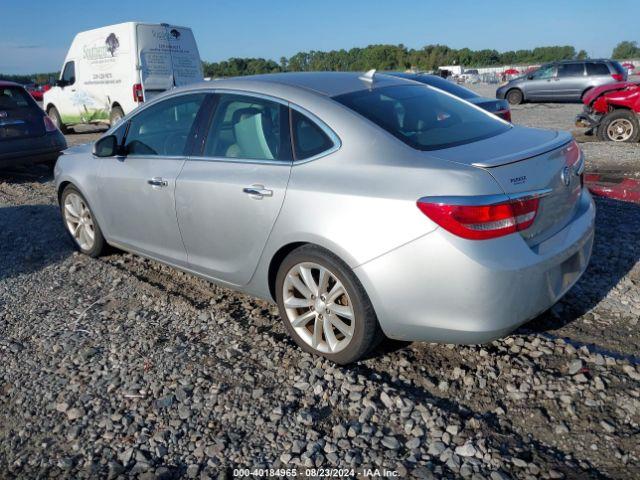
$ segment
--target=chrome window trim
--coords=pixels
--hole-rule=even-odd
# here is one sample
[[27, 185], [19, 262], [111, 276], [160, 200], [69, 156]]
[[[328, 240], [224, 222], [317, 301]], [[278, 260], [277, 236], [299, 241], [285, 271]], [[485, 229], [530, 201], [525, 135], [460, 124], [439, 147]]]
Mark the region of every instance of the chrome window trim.
[[306, 116], [318, 125], [334, 144], [330, 149], [303, 160], [284, 161], [280, 160], [268, 160], [237, 158], [192, 156], [179, 157], [188, 160], [264, 164], [285, 165], [294, 166], [311, 162], [336, 152], [343, 146], [340, 138], [326, 123], [313, 113], [287, 100], [278, 97], [246, 90], [241, 90], [229, 88], [217, 88], [212, 85], [174, 93], [168, 90], [166, 94], [162, 94], [139, 106], [127, 115], [116, 125], [110, 128], [104, 135], [110, 134], [122, 124], [130, 121], [135, 116], [143, 112], [148, 108], [162, 101], [181, 96], [204, 93], [209, 94], [227, 94], [253, 97], [281, 104]]
[[525, 200], [544, 197], [552, 193], [553, 189], [549, 188], [534, 190], [510, 194], [479, 195], [475, 196], [426, 196], [419, 199], [418, 202], [449, 205], [466, 206], [487, 206], [515, 200]]
[[303, 160], [294, 160], [290, 161], [261, 159], [217, 157], [193, 156], [188, 156], [186, 160], [224, 162], [281, 165], [295, 166], [296, 165], [310, 162], [331, 154], [340, 149], [343, 144], [337, 134], [323, 121], [314, 114], [303, 108], [284, 99], [265, 94], [242, 90], [222, 88], [210, 88], [206, 91], [216, 94], [223, 94], [253, 97], [264, 100], [275, 102], [297, 111], [316, 123], [331, 140], [334, 144], [330, 149]]
[[311, 162], [336, 152], [342, 147], [342, 143], [339, 137], [328, 125], [314, 114], [303, 108], [297, 105], [289, 103], [290, 108], [307, 117], [315, 123], [330, 139], [333, 143], [332, 147], [311, 157], [300, 160], [294, 160], [293, 164], [296, 165]]
[[282, 166], [291, 167], [293, 162], [290, 160], [283, 160], [253, 159], [234, 157], [215, 157], [193, 156], [186, 157], [186, 161], [217, 162], [225, 163], [248, 164], [259, 164], [278, 165]]

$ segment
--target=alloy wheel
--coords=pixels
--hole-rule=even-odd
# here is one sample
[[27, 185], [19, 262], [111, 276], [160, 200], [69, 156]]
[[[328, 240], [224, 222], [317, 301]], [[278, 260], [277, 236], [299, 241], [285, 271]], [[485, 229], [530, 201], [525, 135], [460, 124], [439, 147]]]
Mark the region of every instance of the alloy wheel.
[[628, 140], [633, 135], [634, 131], [634, 127], [631, 121], [625, 118], [619, 118], [612, 121], [607, 127], [607, 135], [610, 140], [619, 142], [623, 142]]
[[324, 266], [311, 262], [304, 262], [296, 265], [290, 269], [285, 278], [283, 285], [283, 302], [285, 309], [286, 317], [299, 337], [312, 348], [323, 353], [336, 353], [345, 349], [353, 338], [356, 320], [353, 305], [343, 284], [336, 275]]
[[71, 193], [65, 197], [64, 206], [64, 216], [67, 227], [72, 236], [82, 250], [88, 251], [93, 247], [95, 240], [95, 229], [91, 213], [83, 199], [77, 193]]

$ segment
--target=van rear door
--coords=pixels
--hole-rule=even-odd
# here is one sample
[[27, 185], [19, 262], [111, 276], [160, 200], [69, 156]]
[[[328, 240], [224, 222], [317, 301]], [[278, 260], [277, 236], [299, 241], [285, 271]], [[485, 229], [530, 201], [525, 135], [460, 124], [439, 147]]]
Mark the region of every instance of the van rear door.
[[137, 45], [143, 91], [145, 100], [148, 100], [159, 93], [177, 86], [202, 81], [203, 75], [201, 62], [195, 39], [191, 30], [187, 28], [161, 25], [137, 24]]

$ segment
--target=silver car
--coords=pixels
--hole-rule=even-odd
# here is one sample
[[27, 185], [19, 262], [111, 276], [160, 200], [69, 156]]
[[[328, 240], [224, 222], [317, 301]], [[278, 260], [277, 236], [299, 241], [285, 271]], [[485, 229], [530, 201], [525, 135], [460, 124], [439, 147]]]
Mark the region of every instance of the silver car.
[[539, 68], [523, 76], [518, 77], [499, 87], [496, 92], [496, 98], [505, 99], [511, 104], [519, 104], [525, 101], [564, 102], [579, 102], [586, 92], [593, 87], [627, 80], [627, 71], [617, 61], [605, 59], [604, 60], [590, 59], [588, 60], [574, 60], [557, 62], [543, 65]]
[[371, 350], [384, 335], [395, 339], [455, 343], [481, 343], [500, 337], [549, 308], [580, 278], [590, 258], [594, 228], [594, 204], [582, 181], [584, 161], [580, 149], [568, 134], [515, 126], [443, 91], [412, 81], [384, 75], [330, 72], [277, 74], [213, 81], [178, 89], [157, 98], [128, 115], [94, 144], [70, 149], [57, 161], [55, 177], [64, 224], [79, 250], [97, 257], [107, 244], [163, 262], [230, 288], [278, 303], [285, 327], [301, 348], [340, 363], [353, 362]]

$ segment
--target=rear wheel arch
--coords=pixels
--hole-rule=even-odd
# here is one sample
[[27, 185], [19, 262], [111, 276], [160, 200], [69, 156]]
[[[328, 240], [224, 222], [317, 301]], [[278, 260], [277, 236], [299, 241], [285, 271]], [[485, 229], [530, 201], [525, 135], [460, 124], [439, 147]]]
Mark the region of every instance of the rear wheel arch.
[[276, 252], [272, 257], [268, 269], [268, 281], [269, 291], [272, 299], [276, 302], [276, 277], [281, 264], [290, 253], [301, 246], [309, 244], [308, 242], [292, 242], [283, 246], [279, 249]]
[[269, 291], [272, 299], [276, 302], [276, 280], [279, 269], [283, 262], [290, 253], [299, 248], [307, 245], [319, 248], [336, 258], [353, 270], [354, 266], [354, 259], [350, 258], [333, 245], [329, 245], [324, 242], [311, 240], [301, 241], [293, 241], [286, 244], [281, 247], [272, 255], [267, 272], [268, 276], [268, 281]]

